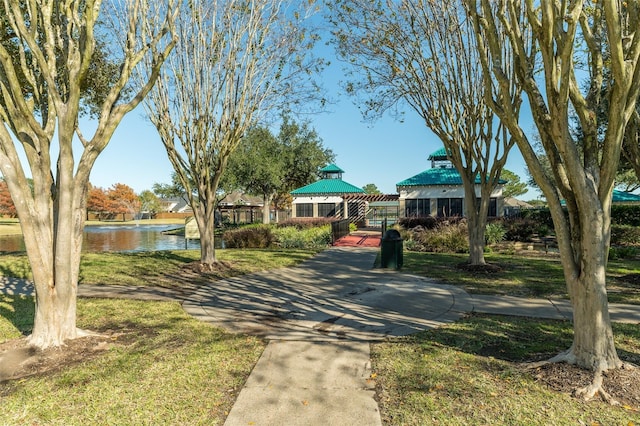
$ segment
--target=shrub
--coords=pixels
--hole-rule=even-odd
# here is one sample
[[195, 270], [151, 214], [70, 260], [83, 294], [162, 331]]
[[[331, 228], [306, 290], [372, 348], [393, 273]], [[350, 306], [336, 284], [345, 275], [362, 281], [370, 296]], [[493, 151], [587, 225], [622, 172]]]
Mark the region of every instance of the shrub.
[[294, 226], [288, 226], [286, 227], [280, 227], [275, 230], [275, 237], [278, 245], [283, 248], [303, 248], [305, 244], [301, 230], [300, 230]]
[[323, 248], [331, 244], [331, 228], [328, 224], [323, 226], [305, 229], [299, 229], [295, 226], [281, 227], [275, 229], [274, 232], [278, 245], [283, 248], [306, 248], [308, 249]]
[[611, 208], [611, 216], [612, 224], [620, 225], [635, 226], [640, 226], [640, 205], [613, 204]]
[[438, 219], [432, 216], [425, 216], [423, 217], [403, 217], [399, 219], [398, 224], [406, 229], [411, 229], [419, 227], [426, 229], [433, 229], [437, 227], [438, 223]]
[[548, 208], [539, 208], [537, 209], [525, 209], [520, 211], [518, 217], [522, 219], [528, 219], [534, 222], [545, 226], [550, 229], [553, 229], [553, 221], [550, 212]]
[[330, 217], [315, 217], [313, 218], [292, 218], [288, 220], [278, 223], [278, 228], [294, 227], [298, 229], [306, 229], [320, 227], [328, 225], [337, 219]]
[[412, 241], [413, 239], [413, 234], [416, 230], [420, 231], [424, 229], [420, 227], [419, 227], [412, 229], [408, 229], [404, 228], [397, 223], [388, 228], [389, 229], [393, 229], [397, 230], [400, 234], [401, 238], [405, 241]]
[[468, 251], [468, 238], [467, 225], [465, 221], [461, 221], [453, 224], [444, 222], [434, 229], [415, 228], [412, 232], [412, 239], [414, 243], [409, 244], [414, 250], [419, 251], [450, 253], [463, 253]]
[[251, 225], [236, 229], [225, 231], [223, 234], [223, 239], [226, 248], [268, 248], [274, 243], [275, 239], [270, 225]]
[[609, 259], [613, 260], [620, 259], [632, 259], [638, 256], [639, 250], [635, 247], [611, 247], [609, 250]]
[[505, 239], [511, 241], [530, 242], [534, 236], [545, 236], [549, 234], [549, 229], [554, 229], [548, 227], [546, 223], [537, 221], [531, 218], [509, 218], [502, 221], [502, 225], [505, 230]]
[[640, 245], [640, 227], [635, 226], [621, 225], [611, 225], [611, 245], [620, 246], [629, 246]]
[[486, 224], [485, 234], [485, 238], [486, 244], [495, 244], [500, 242], [505, 239], [506, 232], [503, 226], [498, 222], [495, 222]]
[[421, 251], [420, 248], [420, 244], [416, 241], [412, 239], [409, 239], [404, 241], [404, 249], [408, 250], [409, 251]]

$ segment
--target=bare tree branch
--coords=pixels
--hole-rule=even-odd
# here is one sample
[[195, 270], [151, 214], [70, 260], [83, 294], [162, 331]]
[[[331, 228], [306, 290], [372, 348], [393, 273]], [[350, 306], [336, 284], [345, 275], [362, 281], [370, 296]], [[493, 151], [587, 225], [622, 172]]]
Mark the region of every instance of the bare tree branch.
[[[48, 1], [44, 0], [2, 0], [0, 5], [7, 23], [1, 30], [12, 35], [0, 47], [0, 169], [11, 193], [21, 224], [36, 289], [37, 301], [32, 343], [41, 347], [63, 344], [64, 340], [78, 336], [75, 319], [76, 298], [87, 192], [90, 172], [97, 157], [105, 147], [125, 113], [133, 109], [153, 84], [160, 65], [173, 46], [170, 34], [175, 2], [147, 2], [139, 0], [113, 0], [106, 2], [128, 17], [131, 40], [143, 39], [145, 43], [131, 43], [123, 53], [123, 58], [136, 58], [124, 61], [105, 101], [98, 122], [98, 130], [90, 137], [85, 137], [79, 127], [78, 117], [81, 109], [83, 85], [94, 57], [96, 46], [95, 31], [103, 1], [97, 0]], [[155, 65], [143, 90], [129, 101], [124, 101], [127, 85], [134, 67], [144, 59]], [[74, 142], [76, 135], [82, 143], [81, 154], [78, 159]], [[165, 11], [164, 15], [151, 14], [152, 10]], [[123, 102], [117, 108], [111, 108], [118, 100]], [[29, 174], [33, 181], [32, 189], [27, 178]], [[21, 159], [21, 153], [27, 159], [25, 164]], [[9, 49], [18, 53], [11, 56]]]
[[[479, 55], [471, 21], [467, 20], [461, 2], [405, 1], [384, 3], [361, 0], [341, 0], [332, 9], [339, 52], [352, 70], [353, 77], [349, 86], [355, 94], [366, 96], [367, 115], [376, 117], [403, 104], [410, 106], [442, 141], [451, 160], [460, 173], [465, 187], [465, 213], [473, 230], [470, 236], [471, 264], [484, 264], [484, 232], [490, 195], [498, 184], [501, 170], [514, 143], [505, 127], [500, 126], [485, 97], [486, 84], [492, 84], [482, 78], [482, 69], [477, 66], [479, 60], [491, 61]], [[519, 99], [519, 88], [507, 76], [503, 81], [508, 89], [510, 99]], [[477, 178], [479, 182], [480, 203], [476, 199]], [[504, 62], [506, 58], [498, 57], [493, 60]], [[513, 115], [518, 115], [516, 106]]]
[[208, 266], [215, 262], [213, 227], [216, 192], [230, 154], [235, 150], [250, 126], [266, 116], [290, 105], [302, 105], [319, 94], [310, 77], [322, 64], [311, 56], [311, 48], [318, 38], [306, 20], [316, 7], [313, 3], [278, 0], [257, 0], [249, 2], [238, 0], [224, 0], [210, 1], [192, 1], [178, 18], [178, 42], [175, 54], [169, 58], [156, 87], [145, 104], [150, 119], [157, 129], [181, 184], [185, 189], [199, 227], [201, 240], [201, 263]]

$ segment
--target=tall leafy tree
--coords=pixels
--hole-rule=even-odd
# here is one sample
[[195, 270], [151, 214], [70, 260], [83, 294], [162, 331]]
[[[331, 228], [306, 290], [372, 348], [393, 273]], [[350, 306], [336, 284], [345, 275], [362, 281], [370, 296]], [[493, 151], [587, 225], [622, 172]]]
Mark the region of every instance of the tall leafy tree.
[[[408, 0], [389, 2], [378, 0], [337, 0], [332, 8], [332, 18], [336, 24], [335, 35], [339, 52], [354, 72], [346, 90], [365, 97], [366, 112], [374, 118], [387, 111], [408, 106], [424, 120], [425, 125], [437, 135], [445, 146], [448, 157], [460, 174], [465, 192], [464, 207], [469, 226], [469, 264], [485, 265], [484, 251], [486, 223], [491, 195], [498, 183], [500, 174], [514, 142], [484, 100], [482, 75], [471, 24], [465, 17], [462, 5], [459, 1], [438, 2], [434, 1]], [[518, 99], [519, 89], [515, 83], [506, 96]]]
[[238, 148], [230, 158], [228, 174], [234, 176], [234, 182], [246, 192], [261, 196], [263, 200], [263, 223], [270, 223], [270, 207], [274, 196], [283, 185], [285, 170], [285, 163], [283, 147], [278, 140], [266, 127], [256, 127], [249, 130]]
[[622, 151], [624, 161], [629, 169], [633, 170], [638, 181], [640, 181], [640, 104], [637, 104], [635, 112], [633, 113], [625, 130], [625, 136]]
[[156, 195], [151, 190], [145, 190], [140, 193], [139, 197], [140, 207], [140, 211], [144, 213], [148, 213], [152, 216], [161, 211], [161, 206], [160, 201]]
[[[84, 0], [55, 1], [35, 0], [5, 0], [0, 3], [2, 10], [0, 17], [0, 116], [0, 169], [8, 186], [21, 222], [27, 254], [32, 268], [36, 297], [34, 325], [29, 343], [42, 348], [59, 345], [81, 334], [76, 325], [76, 300], [80, 257], [90, 172], [98, 156], [105, 148], [122, 118], [139, 104], [153, 86], [161, 66], [173, 45], [171, 34], [172, 16], [176, 9], [173, 1], [145, 2], [137, 0], [116, 1]], [[110, 42], [108, 51], [119, 52], [115, 78], [90, 80], [91, 70], [98, 60], [96, 54], [99, 15], [109, 6], [110, 27], [118, 31], [103, 39]], [[97, 121], [93, 135], [81, 132], [78, 117], [90, 100], [86, 99], [88, 86], [96, 87], [95, 106]], [[129, 85], [133, 71], [141, 65], [144, 59], [153, 65], [146, 70], [146, 78], [135, 88]], [[29, 186], [28, 175], [33, 178], [33, 189]]]
[[178, 176], [174, 171], [171, 176], [171, 183], [154, 183], [152, 186], [152, 192], [156, 195], [163, 198], [185, 197], [185, 189], [181, 184]]
[[126, 184], [116, 183], [111, 186], [106, 192], [106, 195], [110, 202], [110, 212], [116, 214], [123, 214], [121, 215], [131, 214], [135, 216], [140, 210], [140, 201], [134, 190]]
[[10, 194], [8, 186], [4, 180], [0, 180], [0, 215], [5, 215], [11, 217], [16, 217], [17, 214], [16, 209]]
[[92, 187], [88, 191], [86, 211], [97, 214], [100, 220], [104, 219], [109, 213], [111, 209], [110, 205], [110, 201], [105, 190], [100, 187]]
[[[278, 135], [274, 136], [269, 129], [262, 127], [253, 127], [230, 158], [228, 172], [224, 175], [238, 187], [249, 193], [263, 197], [264, 206], [271, 206], [274, 201], [277, 207], [281, 207], [290, 191], [298, 187], [306, 185], [317, 180], [319, 168], [333, 161], [334, 157], [332, 151], [323, 147], [322, 141], [314, 130], [305, 122], [300, 124], [284, 114]], [[270, 223], [269, 208], [263, 208], [263, 223]]]
[[527, 185], [525, 182], [521, 182], [520, 177], [512, 171], [505, 169], [503, 169], [500, 175], [501, 179], [507, 181], [503, 185], [503, 197], [517, 197], [524, 194], [528, 192]]
[[311, 55], [316, 38], [307, 19], [316, 6], [313, 1], [256, 0], [248, 2], [243, 0], [191, 0], [179, 18], [179, 36], [175, 54], [170, 58], [161, 78], [146, 106], [150, 119], [157, 129], [173, 167], [193, 210], [200, 234], [201, 250], [200, 263], [205, 270], [211, 268], [216, 261], [214, 241], [214, 220], [218, 188], [229, 158], [253, 124], [269, 113], [274, 113], [288, 103], [303, 103], [317, 93], [310, 77], [320, 64]]
[[381, 192], [374, 183], [370, 183], [363, 186], [363, 190], [368, 194], [381, 194]]
[[616, 175], [615, 182], [616, 187], [625, 192], [632, 192], [640, 189], [640, 179], [634, 170], [630, 169], [624, 170], [619, 170]]
[[285, 115], [278, 132], [278, 139], [283, 147], [285, 166], [285, 174], [282, 187], [275, 196], [275, 205], [282, 209], [291, 201], [290, 192], [295, 189], [317, 181], [320, 177], [319, 169], [335, 160], [335, 155], [330, 149], [323, 147], [323, 142], [315, 129], [306, 121], [300, 123]]
[[[574, 339], [570, 348], [553, 359], [579, 365], [594, 371], [594, 381], [589, 385], [577, 391], [586, 398], [607, 394], [602, 385], [602, 372], [624, 366], [616, 352], [609, 314], [605, 273], [610, 240], [612, 194], [626, 127], [635, 110], [640, 88], [640, 3], [636, 0], [621, 1], [519, 0], [465, 0], [476, 32], [481, 64], [484, 71], [487, 100], [514, 137], [531, 173], [545, 196], [553, 219], [566, 282], [573, 309]], [[515, 77], [524, 88], [552, 178], [548, 176], [530, 141], [518, 122], [517, 108], [508, 91], [514, 76], [506, 71], [507, 67], [516, 67]], [[611, 82], [604, 135], [599, 135], [601, 120], [597, 110], [603, 99], [603, 83], [607, 80]], [[572, 112], [578, 117], [581, 139], [579, 144], [569, 126]], [[589, 74], [586, 86], [577, 83], [585, 71]], [[514, 52], [513, 60], [506, 60], [504, 50]]]

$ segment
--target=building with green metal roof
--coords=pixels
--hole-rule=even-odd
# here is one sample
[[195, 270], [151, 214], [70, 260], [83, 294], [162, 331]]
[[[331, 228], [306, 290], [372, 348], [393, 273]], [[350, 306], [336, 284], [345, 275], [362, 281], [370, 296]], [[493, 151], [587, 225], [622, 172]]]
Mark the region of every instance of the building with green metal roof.
[[337, 178], [341, 179], [342, 177], [342, 173], [344, 173], [344, 170], [332, 163], [319, 170], [323, 174], [329, 174], [333, 175], [338, 174]]
[[296, 218], [305, 217], [325, 217], [352, 218], [362, 216], [366, 210], [366, 200], [360, 200], [356, 198], [345, 199], [350, 195], [366, 194], [363, 189], [342, 180], [343, 169], [334, 164], [330, 164], [320, 170], [322, 179], [297, 189], [290, 192], [293, 198], [292, 205], [292, 217]]
[[[445, 148], [441, 148], [433, 153], [428, 158], [431, 162], [431, 168], [401, 181], [396, 184], [399, 195], [399, 205], [401, 214], [405, 216], [464, 216], [465, 196], [462, 179], [458, 170], [453, 167], [452, 163], [448, 160]], [[489, 216], [503, 216], [503, 209], [502, 184], [506, 182], [502, 180], [491, 195], [489, 211]], [[476, 180], [476, 195], [480, 197], [480, 176]]]
[[340, 195], [354, 193], [365, 193], [363, 189], [344, 181], [340, 179], [322, 179], [313, 183], [291, 191], [291, 195], [295, 196], [316, 195], [316, 196], [323, 195]]
[[633, 193], [616, 190], [613, 190], [612, 198], [612, 202], [615, 203], [624, 204], [629, 203], [633, 204], [640, 203], [640, 195], [635, 194]]

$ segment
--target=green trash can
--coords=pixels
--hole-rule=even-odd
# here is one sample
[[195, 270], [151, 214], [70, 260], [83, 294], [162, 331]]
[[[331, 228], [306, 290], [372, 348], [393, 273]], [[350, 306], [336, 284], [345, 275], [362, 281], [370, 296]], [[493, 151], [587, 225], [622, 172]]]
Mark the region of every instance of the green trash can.
[[403, 241], [399, 232], [394, 229], [389, 229], [384, 235], [381, 241], [381, 268], [389, 268], [400, 269], [403, 264]]

